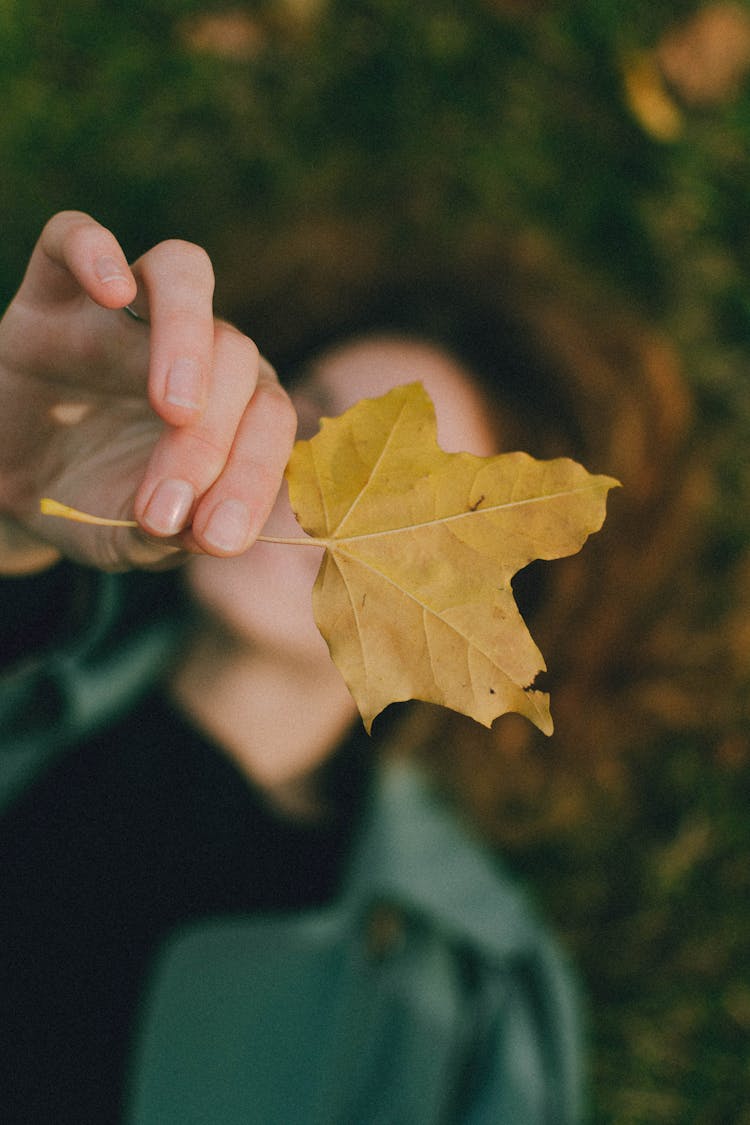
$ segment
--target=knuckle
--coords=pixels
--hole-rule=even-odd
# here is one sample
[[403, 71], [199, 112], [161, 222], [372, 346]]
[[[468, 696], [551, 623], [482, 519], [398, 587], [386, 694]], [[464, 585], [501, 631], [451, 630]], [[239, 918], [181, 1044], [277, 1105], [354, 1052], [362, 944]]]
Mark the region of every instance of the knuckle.
[[218, 347], [231, 348], [234, 355], [241, 363], [246, 364], [252, 368], [254, 374], [258, 371], [260, 362], [260, 352], [254, 341], [228, 322], [224, 321], [215, 321], [215, 342]]
[[291, 400], [285, 392], [277, 404], [277, 416], [283, 435], [287, 442], [291, 445], [295, 439], [298, 427], [298, 419], [296, 409]]
[[181, 239], [168, 239], [159, 243], [151, 252], [155, 260], [172, 268], [175, 262], [179, 263], [182, 270], [195, 277], [201, 279], [212, 288], [215, 280], [213, 266], [209, 255], [206, 250], [197, 244]]
[[175, 435], [172, 445], [172, 455], [176, 463], [181, 466], [180, 472], [192, 485], [199, 496], [215, 482], [225, 468], [230, 448], [222, 436], [207, 428], [194, 428]]
[[191, 448], [191, 462], [199, 466], [202, 473], [211, 480], [218, 476], [225, 463], [228, 453], [228, 445], [220, 436], [206, 429], [197, 429], [192, 431], [189, 440]]
[[275, 368], [265, 356], [259, 355], [259, 378], [277, 386], [281, 386], [278, 374]]
[[46, 224], [42, 233], [42, 242], [58, 244], [65, 257], [71, 258], [79, 252], [93, 251], [98, 246], [101, 252], [111, 252], [116, 239], [113, 233], [85, 212], [73, 210], [57, 212]]
[[238, 467], [241, 471], [242, 477], [245, 481], [252, 481], [256, 493], [269, 496], [275, 496], [280, 483], [281, 469], [274, 465], [270, 465], [264, 460], [251, 456], [246, 456]]
[[221, 355], [222, 361], [236, 373], [242, 373], [246, 378], [246, 401], [250, 399], [257, 390], [259, 375], [260, 354], [257, 346], [253, 341], [231, 325], [224, 322], [218, 322], [215, 326], [214, 339], [215, 350]]
[[269, 426], [273, 425], [280, 438], [285, 438], [293, 439], [297, 428], [297, 415], [296, 410], [288, 394], [277, 381], [259, 381], [253, 400], [253, 405], [256, 412], [265, 414]]
[[43, 229], [46, 232], [55, 232], [59, 229], [66, 230], [76, 229], [81, 226], [85, 225], [89, 225], [95, 222], [87, 213], [73, 209], [56, 212], [52, 217], [48, 219]]

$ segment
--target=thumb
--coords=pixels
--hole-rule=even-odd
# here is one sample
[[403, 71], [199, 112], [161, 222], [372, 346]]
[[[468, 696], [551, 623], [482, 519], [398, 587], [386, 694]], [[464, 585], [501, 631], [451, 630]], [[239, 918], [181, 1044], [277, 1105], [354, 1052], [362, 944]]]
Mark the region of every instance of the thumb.
[[33, 252], [21, 289], [24, 299], [43, 307], [49, 307], [72, 298], [83, 292], [96, 303], [106, 308], [122, 308], [135, 298], [136, 283], [123, 251], [114, 235], [90, 216], [78, 211], [59, 212], [46, 225]]

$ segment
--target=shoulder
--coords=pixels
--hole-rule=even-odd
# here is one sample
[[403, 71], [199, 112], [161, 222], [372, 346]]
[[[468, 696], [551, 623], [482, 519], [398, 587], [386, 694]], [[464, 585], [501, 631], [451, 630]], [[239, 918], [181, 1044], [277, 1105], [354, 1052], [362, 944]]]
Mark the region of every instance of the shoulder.
[[178, 583], [173, 574], [107, 574], [65, 563], [50, 572], [24, 579], [0, 578], [0, 605], [3, 609], [4, 657], [0, 681], [0, 804], [24, 786], [45, 762], [123, 713], [154, 678], [176, 644], [181, 619]]

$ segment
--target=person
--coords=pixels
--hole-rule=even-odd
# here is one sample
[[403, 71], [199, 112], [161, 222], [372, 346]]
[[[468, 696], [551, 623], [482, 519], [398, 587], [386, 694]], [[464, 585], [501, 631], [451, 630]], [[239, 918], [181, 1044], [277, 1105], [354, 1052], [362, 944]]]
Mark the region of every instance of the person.
[[[130, 267], [113, 234], [85, 214], [66, 211], [45, 226], [17, 295], [0, 322], [0, 482], [4, 634], [0, 776], [4, 803], [0, 826], [0, 974], [3, 1108], [9, 1122], [285, 1124], [573, 1123], [581, 1111], [581, 1042], [577, 991], [565, 959], [509, 876], [408, 760], [411, 708], [390, 708], [368, 737], [312, 618], [310, 594], [320, 552], [255, 541], [263, 528], [280, 535], [296, 526], [281, 478], [296, 433], [310, 435], [320, 419], [407, 380], [420, 379], [434, 399], [442, 447], [490, 454], [500, 441], [485, 395], [461, 361], [429, 341], [383, 333], [345, 341], [316, 357], [289, 394], [249, 338], [212, 315], [212, 265], [203, 250], [178, 240], [161, 243]], [[39, 514], [42, 494], [100, 515], [136, 519], [138, 527], [95, 527]]]

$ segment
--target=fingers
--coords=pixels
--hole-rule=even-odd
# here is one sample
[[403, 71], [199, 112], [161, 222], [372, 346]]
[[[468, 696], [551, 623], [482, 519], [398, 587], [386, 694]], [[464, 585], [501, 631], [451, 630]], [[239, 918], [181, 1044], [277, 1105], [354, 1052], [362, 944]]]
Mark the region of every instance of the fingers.
[[[120, 322], [86, 319], [86, 331], [110, 342], [114, 350], [109, 358], [119, 389], [124, 383], [145, 386], [145, 357], [148, 349], [148, 395], [153, 409], [170, 425], [190, 424], [205, 406], [210, 382], [213, 346], [213, 270], [208, 255], [198, 246], [179, 240], [168, 240], [151, 249], [131, 269], [114, 235], [87, 214], [70, 210], [53, 216], [42, 232], [22, 287], [23, 298], [43, 310], [58, 311], [61, 305], [84, 294], [108, 311], [133, 304], [149, 325], [127, 324], [124, 316]], [[123, 352], [121, 340], [131, 341]]]
[[[110, 394], [115, 404], [125, 395], [137, 400], [148, 386], [149, 405], [166, 425], [152, 452], [134, 502], [135, 516], [147, 534], [163, 543], [224, 556], [244, 551], [261, 531], [275, 500], [294, 439], [297, 418], [273, 371], [246, 336], [213, 318], [214, 275], [208, 255], [197, 246], [178, 240], [163, 242], [142, 256], [131, 269], [114, 235], [87, 215], [71, 211], [58, 214], [46, 225], [35, 250], [22, 288], [27, 307], [50, 327], [52, 356], [57, 373], [61, 366], [57, 352], [72, 360], [62, 373], [100, 396]], [[130, 320], [118, 311], [131, 304], [146, 323]]]
[[[214, 326], [213, 309], [214, 275], [209, 256], [198, 246], [178, 240], [171, 240], [160, 244], [141, 258], [133, 267], [140, 289], [134, 308], [150, 322], [150, 353], [148, 390], [151, 406], [168, 424], [176, 426], [188, 425], [194, 422], [207, 404], [212, 372], [214, 345]], [[136, 330], [146, 328], [135, 324]]]
[[261, 358], [252, 342], [230, 326], [217, 323], [212, 361], [212, 385], [206, 408], [193, 424], [166, 430], [155, 449], [134, 505], [136, 517], [148, 534], [168, 539], [189, 527], [180, 540], [183, 546], [217, 555], [234, 555], [247, 549], [265, 523], [274, 503], [293, 442], [296, 425], [296, 415], [272, 368]]
[[83, 212], [69, 211], [57, 214], [47, 223], [34, 250], [23, 286], [24, 296], [43, 306], [51, 306], [79, 295], [81, 290], [98, 304], [110, 309], [121, 308], [135, 298], [136, 283], [121, 247], [112, 233]]
[[192, 524], [192, 540], [200, 549], [215, 555], [237, 554], [247, 549], [264, 527], [274, 505], [291, 451], [296, 430], [296, 414], [274, 376], [273, 380], [260, 377], [256, 390], [243, 415], [225, 469], [197, 508]]

